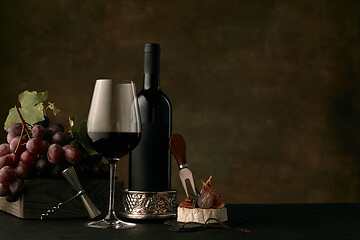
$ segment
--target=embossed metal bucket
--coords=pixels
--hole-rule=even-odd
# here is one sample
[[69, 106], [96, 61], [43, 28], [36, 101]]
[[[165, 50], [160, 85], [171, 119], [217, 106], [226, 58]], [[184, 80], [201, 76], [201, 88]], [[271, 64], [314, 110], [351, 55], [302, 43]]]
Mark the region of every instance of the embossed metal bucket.
[[133, 191], [125, 190], [122, 192], [121, 211], [120, 215], [127, 218], [136, 219], [161, 219], [172, 218], [176, 217], [177, 208], [176, 207], [176, 191], [163, 191], [159, 192], [137, 191]]

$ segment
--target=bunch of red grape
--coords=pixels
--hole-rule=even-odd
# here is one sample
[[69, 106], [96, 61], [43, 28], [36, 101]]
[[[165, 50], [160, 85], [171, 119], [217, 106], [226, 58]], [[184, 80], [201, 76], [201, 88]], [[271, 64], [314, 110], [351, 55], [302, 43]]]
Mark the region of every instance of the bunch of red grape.
[[14, 202], [20, 197], [24, 190], [24, 179], [33, 177], [48, 178], [59, 178], [61, 175], [61, 171], [71, 165], [74, 165], [80, 177], [87, 177], [102, 178], [106, 176], [107, 166], [101, 162], [101, 156], [89, 156], [79, 143], [75, 141], [70, 133], [65, 133], [63, 125], [55, 124], [46, 127], [46, 123], [43, 122], [30, 127], [26, 126], [28, 124], [17, 123], [10, 126], [7, 136], [7, 143], [0, 144], [0, 196], [5, 197], [7, 201]]

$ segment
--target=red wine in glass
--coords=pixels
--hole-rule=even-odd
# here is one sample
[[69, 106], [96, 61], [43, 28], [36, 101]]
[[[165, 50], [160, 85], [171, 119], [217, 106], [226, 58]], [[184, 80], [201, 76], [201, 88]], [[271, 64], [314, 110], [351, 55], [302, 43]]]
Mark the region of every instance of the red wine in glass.
[[135, 132], [88, 132], [89, 141], [91, 145], [98, 153], [107, 158], [109, 162], [113, 162], [115, 163], [121, 158], [134, 149], [138, 144], [140, 140], [141, 133]]

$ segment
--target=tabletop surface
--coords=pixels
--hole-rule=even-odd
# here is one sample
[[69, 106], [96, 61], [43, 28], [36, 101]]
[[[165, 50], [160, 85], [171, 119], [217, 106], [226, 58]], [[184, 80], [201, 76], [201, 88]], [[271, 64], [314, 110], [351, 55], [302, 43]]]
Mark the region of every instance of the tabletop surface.
[[84, 218], [70, 219], [24, 220], [0, 211], [0, 240], [17, 239], [34, 239], [38, 240], [45, 239], [126, 239], [169, 239], [173, 240], [180, 239], [195, 240], [214, 239], [301, 239], [301, 240], [308, 239], [360, 239], [360, 203], [345, 203], [343, 204], [233, 204], [227, 205], [229, 221], [225, 223], [232, 228], [245, 228], [252, 231], [248, 234], [226, 229], [218, 229], [197, 227], [190, 232], [182, 232], [170, 231], [169, 227], [162, 222], [137, 222], [137, 227], [132, 229], [124, 230], [95, 229], [84, 226], [89, 220]]

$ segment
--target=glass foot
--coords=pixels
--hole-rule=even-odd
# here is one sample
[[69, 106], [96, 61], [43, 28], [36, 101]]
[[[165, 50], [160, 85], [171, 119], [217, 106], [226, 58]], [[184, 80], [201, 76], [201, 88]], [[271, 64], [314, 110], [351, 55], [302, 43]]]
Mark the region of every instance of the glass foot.
[[86, 226], [94, 228], [109, 229], [127, 229], [136, 227], [136, 224], [132, 223], [125, 222], [117, 219], [118, 220], [111, 220], [101, 219], [103, 220], [95, 221], [91, 222], [86, 224]]

